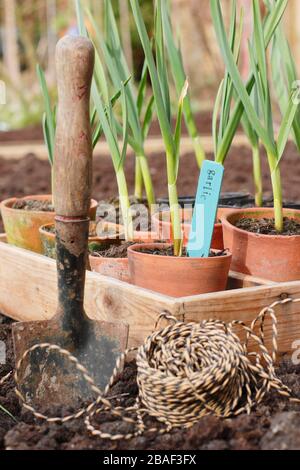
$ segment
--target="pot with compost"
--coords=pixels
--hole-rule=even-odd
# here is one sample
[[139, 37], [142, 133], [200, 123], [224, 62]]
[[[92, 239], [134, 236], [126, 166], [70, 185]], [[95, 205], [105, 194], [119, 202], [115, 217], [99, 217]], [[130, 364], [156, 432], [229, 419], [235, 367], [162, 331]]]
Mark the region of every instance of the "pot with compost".
[[[8, 243], [18, 247], [26, 249], [42, 254], [43, 248], [39, 232], [39, 228], [44, 225], [50, 224], [54, 224], [55, 216], [53, 200], [52, 195], [31, 195], [20, 199], [12, 198], [2, 201], [0, 208]], [[37, 66], [37, 72], [43, 95], [46, 110], [43, 119], [43, 127], [45, 143], [47, 147], [48, 157], [52, 170], [52, 187], [53, 185], [53, 170], [54, 148], [56, 125], [56, 112], [53, 110], [44, 74], [40, 66]], [[92, 199], [89, 215], [90, 219], [95, 221], [98, 202]], [[93, 141], [94, 147], [100, 136], [100, 130], [99, 127], [94, 130]]]
[[[177, 180], [179, 165], [181, 126], [184, 102], [188, 92], [188, 82], [184, 80], [178, 103], [176, 127], [174, 133], [171, 126], [169, 102], [169, 90], [164, 63], [164, 37], [165, 19], [168, 14], [165, 3], [158, 0], [156, 6], [155, 37], [156, 65], [139, 5], [138, 0], [130, 0], [135, 21], [144, 51], [151, 80], [159, 122], [166, 150], [166, 159], [173, 244], [160, 243], [156, 244], [137, 244], [129, 247], [128, 254], [131, 282], [142, 287], [174, 297], [180, 297], [221, 290], [226, 288], [231, 259], [230, 253], [210, 249], [216, 216], [223, 174], [223, 166], [215, 162], [204, 161], [202, 168], [196, 200], [192, 226], [188, 246], [184, 248], [184, 239], [182, 231], [182, 221], [177, 190]], [[206, 192], [206, 184], [215, 186], [210, 190]]]
[[[298, 137], [299, 112], [298, 103], [293, 93], [292, 83], [288, 83], [285, 92], [286, 99], [280, 101], [282, 116], [282, 122], [280, 126], [278, 136], [274, 132], [272, 105], [270, 94], [271, 83], [268, 74], [266, 49], [271, 39], [269, 32], [271, 25], [267, 18], [267, 22], [262, 20], [258, 0], [253, 0], [253, 16], [254, 30], [249, 53], [251, 61], [252, 76], [247, 85], [243, 83], [231, 45], [227, 38], [220, 3], [216, 0], [211, 0], [212, 16], [218, 40], [226, 66], [226, 70], [232, 81], [238, 99], [248, 121], [261, 141], [266, 151], [268, 160], [272, 185], [274, 208], [249, 209], [228, 213], [223, 220], [224, 243], [233, 253], [232, 269], [243, 273], [262, 277], [281, 282], [300, 279], [300, 260], [299, 256], [300, 238], [300, 211], [283, 209], [280, 163], [284, 153], [288, 138], [292, 131]], [[284, 56], [286, 67], [291, 67], [292, 56], [286, 52]], [[255, 106], [249, 95], [252, 86], [255, 86], [256, 94]]]

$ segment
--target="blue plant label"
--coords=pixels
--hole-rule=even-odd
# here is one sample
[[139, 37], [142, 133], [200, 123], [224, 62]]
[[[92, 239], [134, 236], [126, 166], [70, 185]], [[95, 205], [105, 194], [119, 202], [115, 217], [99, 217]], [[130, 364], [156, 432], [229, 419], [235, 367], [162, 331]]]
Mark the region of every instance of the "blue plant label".
[[224, 167], [220, 164], [208, 160], [204, 160], [200, 174], [196, 198], [195, 208], [193, 213], [192, 224], [187, 250], [190, 257], [196, 258], [207, 257], [209, 256], [216, 218], [224, 172]]

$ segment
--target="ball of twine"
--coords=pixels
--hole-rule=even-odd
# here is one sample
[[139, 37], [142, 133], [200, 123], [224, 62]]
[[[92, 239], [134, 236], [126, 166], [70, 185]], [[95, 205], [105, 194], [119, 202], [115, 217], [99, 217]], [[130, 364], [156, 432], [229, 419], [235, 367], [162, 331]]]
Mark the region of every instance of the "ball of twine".
[[[252, 328], [248, 328], [241, 322], [234, 322], [227, 324], [217, 320], [210, 320], [199, 323], [182, 323], [175, 320], [175, 324], [153, 333], [139, 349], [137, 354], [138, 380], [140, 399], [149, 414], [170, 427], [191, 426], [206, 414], [214, 414], [220, 417], [227, 417], [248, 412], [263, 399], [264, 395], [273, 387], [288, 395], [288, 390], [275, 375], [273, 358], [268, 352], [264, 344], [262, 326], [258, 337]], [[234, 331], [237, 326], [246, 332], [246, 341], [243, 343]], [[258, 352], [249, 351], [247, 346], [251, 337], [258, 347]], [[277, 336], [275, 315], [273, 321], [273, 334]], [[274, 342], [274, 355], [278, 346]], [[266, 312], [262, 316], [263, 323]], [[164, 314], [167, 319], [172, 318]]]
[[[299, 405], [300, 399], [293, 396], [292, 391], [276, 376], [275, 367], [277, 348], [277, 321], [275, 311], [275, 306], [290, 303], [299, 303], [300, 299], [285, 298], [263, 309], [253, 321], [251, 326], [247, 326], [241, 321], [234, 321], [227, 324], [219, 320], [209, 320], [198, 323], [189, 323], [179, 322], [167, 312], [163, 312], [159, 317], [154, 333], [150, 335], [136, 353], [137, 377], [139, 392], [135, 405], [128, 408], [113, 406], [109, 392], [118, 379], [125, 360], [136, 348], [128, 350], [118, 358], [113, 374], [104, 392], [97, 387], [89, 373], [70, 352], [56, 345], [46, 344], [37, 344], [25, 352], [16, 367], [16, 392], [27, 410], [31, 411], [35, 417], [53, 423], [63, 423], [85, 416], [86, 427], [92, 435], [111, 440], [128, 439], [141, 435], [146, 431], [161, 434], [177, 427], [187, 428], [193, 426], [203, 415], [212, 414], [224, 418], [250, 412], [254, 406], [259, 404], [271, 389]], [[76, 367], [98, 398], [86, 408], [82, 408], [75, 414], [63, 417], [49, 417], [41, 414], [28, 404], [18, 387], [18, 372], [23, 362], [31, 352], [39, 348], [56, 351], [68, 358]], [[96, 428], [92, 421], [95, 416], [108, 411], [117, 418], [131, 424], [134, 429], [124, 434], [120, 433], [113, 435]], [[268, 351], [264, 337], [266, 317], [271, 318], [272, 330], [272, 351]], [[144, 422], [145, 416], [152, 416], [167, 426], [160, 429], [155, 426], [150, 429]], [[164, 328], [156, 328], [161, 318], [174, 323]], [[0, 386], [8, 377], [0, 380]]]

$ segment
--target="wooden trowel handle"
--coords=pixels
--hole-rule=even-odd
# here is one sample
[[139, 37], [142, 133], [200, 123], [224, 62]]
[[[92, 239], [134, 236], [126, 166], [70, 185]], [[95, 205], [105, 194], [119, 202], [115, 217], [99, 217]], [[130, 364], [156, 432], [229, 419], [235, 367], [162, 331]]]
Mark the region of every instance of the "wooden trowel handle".
[[66, 36], [58, 42], [56, 50], [56, 62], [58, 93], [58, 102], [56, 136], [54, 166], [54, 202], [56, 215], [66, 217], [87, 217], [90, 208], [92, 177], [92, 142], [90, 120], [90, 93], [94, 64], [94, 47], [89, 39], [81, 37]]

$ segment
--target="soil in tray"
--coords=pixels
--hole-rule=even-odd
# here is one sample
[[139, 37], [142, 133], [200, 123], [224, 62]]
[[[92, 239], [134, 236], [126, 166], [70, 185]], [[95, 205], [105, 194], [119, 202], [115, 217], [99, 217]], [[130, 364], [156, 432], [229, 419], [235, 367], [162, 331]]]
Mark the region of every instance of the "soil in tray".
[[[140, 253], [148, 254], [150, 255], [163, 256], [174, 257], [174, 249], [173, 245], [168, 247], [160, 248], [142, 248], [137, 251]], [[212, 251], [210, 252], [209, 257], [219, 257], [224, 256], [228, 254], [227, 250], [223, 250], [225, 251], [217, 251], [219, 252]], [[187, 250], [186, 246], [182, 249], [182, 253], [181, 257], [188, 257]]]
[[123, 242], [119, 243], [113, 244], [110, 246], [105, 248], [101, 248], [97, 249], [93, 248], [93, 250], [91, 253], [92, 256], [107, 258], [127, 258], [127, 251], [129, 247], [135, 244], [134, 242]]
[[[0, 404], [8, 409], [14, 416], [17, 422], [0, 411], [0, 449], [25, 450], [172, 450], [213, 450], [300, 449], [300, 419], [299, 406], [292, 403], [272, 392], [266, 399], [250, 416], [242, 415], [236, 418], [224, 420], [212, 416], [208, 416], [200, 419], [198, 424], [188, 430], [175, 430], [166, 434], [148, 433], [132, 439], [113, 442], [94, 437], [89, 434], [85, 427], [83, 418], [63, 424], [51, 424], [35, 419], [31, 413], [20, 407], [14, 391], [14, 381], [12, 377], [0, 387]], [[133, 405], [138, 391], [136, 380], [136, 371], [135, 362], [130, 362], [125, 368], [118, 382], [111, 391], [111, 396], [117, 397], [113, 402], [115, 406], [129, 407]], [[95, 419], [94, 424], [99, 427], [105, 432], [113, 433], [125, 433], [133, 431], [131, 425], [123, 422], [107, 413], [103, 413]], [[296, 395], [300, 397], [300, 366], [294, 366], [287, 362], [282, 362], [278, 372], [284, 383], [291, 387]], [[0, 327], [0, 339], [9, 344], [6, 365], [0, 365], [0, 378], [14, 369], [10, 329], [9, 325]], [[75, 410], [50, 408], [46, 411], [50, 416], [64, 415]], [[151, 419], [147, 419], [145, 424], [164, 427]]]
[[54, 212], [54, 206], [53, 206], [51, 201], [42, 201], [34, 199], [18, 199], [11, 208], [16, 209], [21, 209], [27, 211], [35, 211], [50, 212]]
[[300, 223], [294, 220], [288, 218], [284, 218], [284, 227], [282, 232], [278, 233], [275, 228], [275, 219], [264, 218], [260, 219], [248, 218], [243, 218], [236, 222], [236, 227], [249, 232], [258, 234], [271, 235], [291, 236], [296, 235], [300, 235]]

